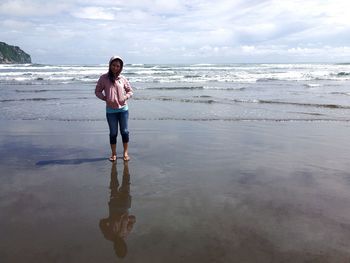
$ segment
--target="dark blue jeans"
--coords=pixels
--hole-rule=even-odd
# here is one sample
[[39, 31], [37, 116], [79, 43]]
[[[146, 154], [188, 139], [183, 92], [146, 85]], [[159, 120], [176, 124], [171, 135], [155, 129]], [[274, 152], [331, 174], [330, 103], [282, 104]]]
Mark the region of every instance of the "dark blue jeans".
[[106, 113], [107, 120], [109, 127], [110, 135], [109, 133], [110, 140], [110, 144], [116, 144], [117, 137], [118, 133], [118, 122], [119, 124], [120, 132], [121, 134], [123, 143], [128, 143], [129, 141], [128, 121], [128, 117], [129, 115], [128, 111], [122, 111], [124, 112], [112, 113]]

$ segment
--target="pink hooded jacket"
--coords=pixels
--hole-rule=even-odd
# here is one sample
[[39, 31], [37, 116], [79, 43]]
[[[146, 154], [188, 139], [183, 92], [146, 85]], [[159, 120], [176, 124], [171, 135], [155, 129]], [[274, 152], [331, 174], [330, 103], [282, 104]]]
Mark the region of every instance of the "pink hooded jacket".
[[[114, 109], [118, 109], [123, 107], [127, 105], [127, 100], [133, 95], [133, 91], [129, 82], [124, 76], [120, 75], [117, 77], [114, 83], [111, 82], [108, 77], [108, 73], [101, 75], [98, 81], [95, 90], [95, 95], [100, 99], [106, 101], [106, 105], [110, 108]], [[110, 64], [114, 60], [118, 58], [122, 61], [121, 57], [111, 57]]]

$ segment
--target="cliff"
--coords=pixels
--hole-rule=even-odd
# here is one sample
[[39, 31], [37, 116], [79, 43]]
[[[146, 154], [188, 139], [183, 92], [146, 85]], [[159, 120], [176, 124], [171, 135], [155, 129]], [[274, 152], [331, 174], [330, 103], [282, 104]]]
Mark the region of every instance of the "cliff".
[[0, 64], [10, 64], [14, 63], [16, 64], [27, 63], [31, 63], [31, 59], [30, 55], [26, 53], [17, 46], [12, 46], [7, 44], [3, 42], [0, 42]]

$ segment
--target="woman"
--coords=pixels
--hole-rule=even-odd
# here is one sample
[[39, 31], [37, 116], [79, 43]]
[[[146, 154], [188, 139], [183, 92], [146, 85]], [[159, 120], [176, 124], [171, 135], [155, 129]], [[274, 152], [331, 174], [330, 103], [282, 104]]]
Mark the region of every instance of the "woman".
[[128, 107], [127, 100], [133, 95], [133, 91], [127, 79], [120, 74], [123, 68], [123, 60], [118, 56], [113, 56], [109, 62], [109, 69], [108, 73], [101, 75], [96, 85], [95, 94], [99, 99], [106, 101], [106, 115], [110, 133], [109, 135], [112, 154], [109, 160], [113, 162], [117, 159], [116, 148], [116, 143], [118, 132], [118, 122], [121, 133], [124, 151], [123, 152], [123, 158], [126, 162], [130, 160], [128, 153], [129, 132], [128, 129]]

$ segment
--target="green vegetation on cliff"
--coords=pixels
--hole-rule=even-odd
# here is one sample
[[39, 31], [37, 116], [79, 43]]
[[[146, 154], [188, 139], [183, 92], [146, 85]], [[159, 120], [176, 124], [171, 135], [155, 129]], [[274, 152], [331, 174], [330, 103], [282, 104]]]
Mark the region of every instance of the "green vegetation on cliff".
[[12, 46], [7, 44], [3, 42], [0, 42], [0, 64], [22, 63], [31, 63], [31, 56], [22, 50], [17, 46]]

